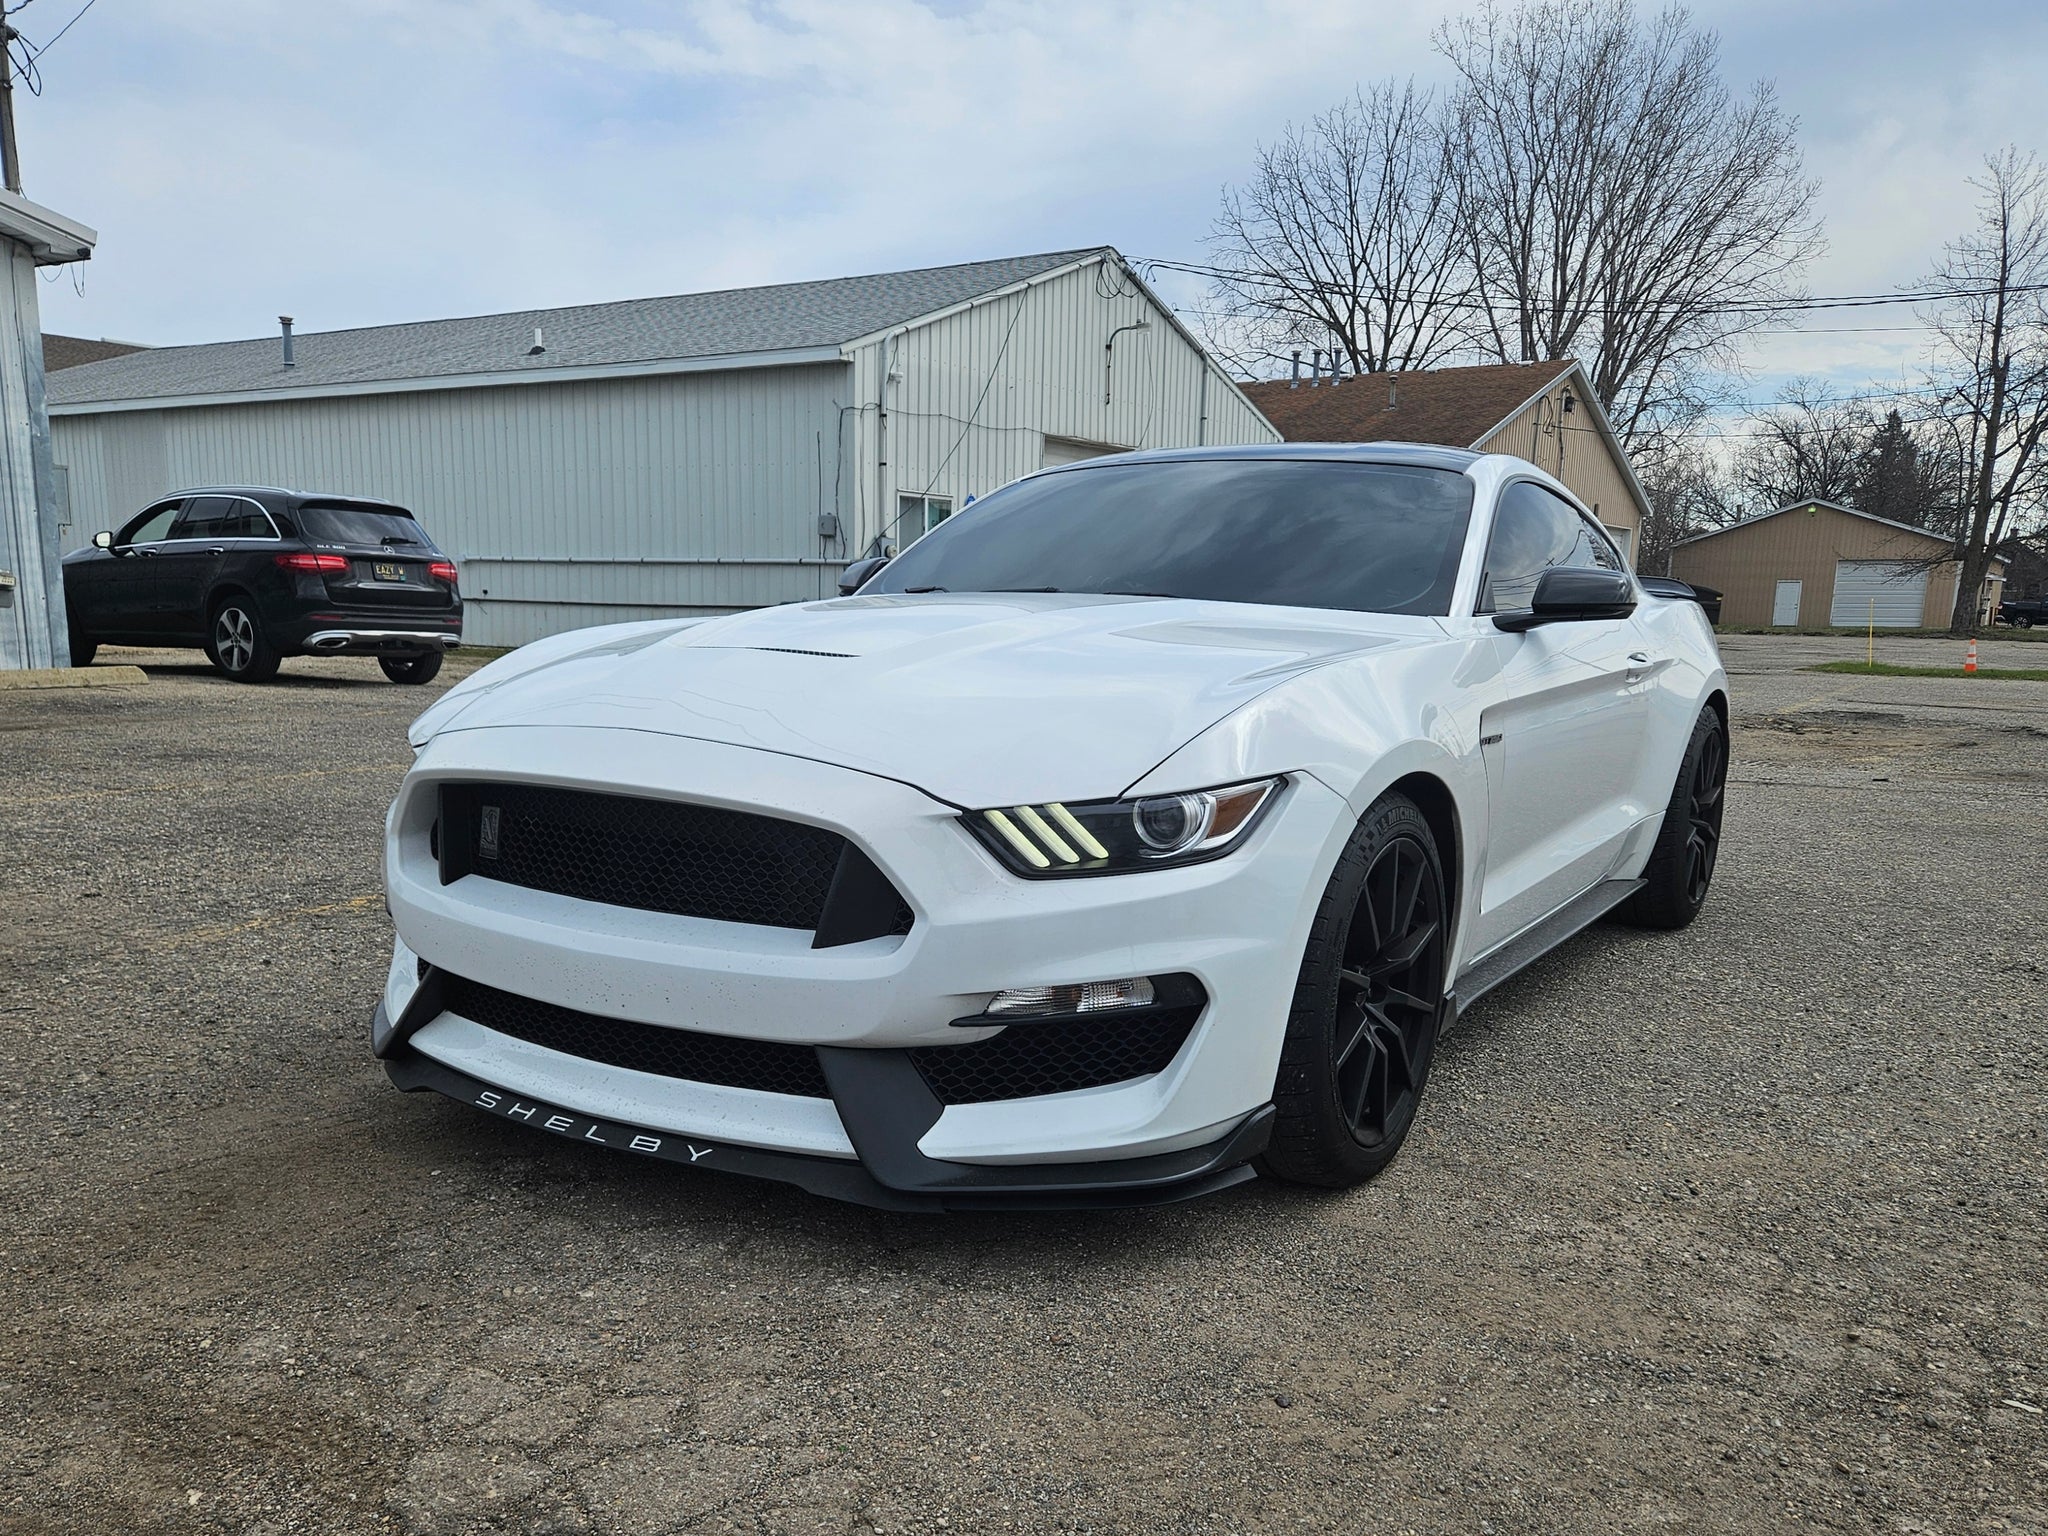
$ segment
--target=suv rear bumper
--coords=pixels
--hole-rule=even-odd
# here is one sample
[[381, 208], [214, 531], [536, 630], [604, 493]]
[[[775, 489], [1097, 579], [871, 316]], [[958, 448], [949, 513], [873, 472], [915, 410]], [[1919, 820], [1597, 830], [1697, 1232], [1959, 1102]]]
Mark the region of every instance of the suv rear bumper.
[[[1203, 1146], [1118, 1160], [1014, 1165], [967, 1164], [927, 1158], [917, 1141], [937, 1120], [941, 1107], [903, 1050], [823, 1047], [819, 1054], [836, 1106], [858, 1155], [853, 1160], [734, 1144], [610, 1121], [499, 1089], [402, 1045], [384, 1064], [391, 1082], [404, 1091], [432, 1090], [480, 1109], [576, 1140], [695, 1167], [794, 1184], [816, 1195], [882, 1209], [908, 1211], [1125, 1208], [1165, 1204], [1201, 1196], [1254, 1178], [1251, 1160], [1266, 1148], [1275, 1114], [1270, 1104], [1255, 1110], [1224, 1136]], [[391, 1027], [379, 1004], [372, 1035], [382, 1039]]]
[[319, 654], [415, 654], [422, 651], [444, 651], [456, 649], [461, 643], [459, 630], [396, 628], [362, 628], [339, 626], [316, 629], [297, 643], [305, 652]]

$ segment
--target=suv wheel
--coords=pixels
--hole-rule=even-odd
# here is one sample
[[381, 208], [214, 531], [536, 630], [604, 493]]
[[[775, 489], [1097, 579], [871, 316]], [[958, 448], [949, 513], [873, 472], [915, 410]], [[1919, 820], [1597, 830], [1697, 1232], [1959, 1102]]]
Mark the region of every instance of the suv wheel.
[[390, 681], [402, 684], [424, 684], [433, 678], [440, 669], [443, 657], [438, 651], [409, 656], [388, 656], [379, 658], [381, 668]]
[[209, 625], [206, 652], [217, 669], [230, 680], [241, 682], [263, 682], [275, 677], [281, 658], [267, 640], [252, 605], [245, 599], [238, 596], [226, 599], [216, 607]]

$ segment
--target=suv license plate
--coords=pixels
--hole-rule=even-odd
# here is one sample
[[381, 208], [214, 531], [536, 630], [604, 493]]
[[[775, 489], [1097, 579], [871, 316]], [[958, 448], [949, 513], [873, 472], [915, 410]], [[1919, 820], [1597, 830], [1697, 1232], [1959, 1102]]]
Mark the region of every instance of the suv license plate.
[[374, 576], [376, 580], [397, 582], [405, 580], [405, 572], [401, 565], [387, 563], [376, 563], [374, 567]]

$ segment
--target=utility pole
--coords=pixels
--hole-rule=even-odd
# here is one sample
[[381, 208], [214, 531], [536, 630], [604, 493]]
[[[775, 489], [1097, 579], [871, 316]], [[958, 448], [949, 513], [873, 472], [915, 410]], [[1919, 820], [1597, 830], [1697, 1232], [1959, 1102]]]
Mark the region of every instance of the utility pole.
[[7, 20], [8, 12], [0, 9], [0, 180], [4, 180], [5, 190], [18, 194], [22, 192], [14, 114], [14, 95], [12, 65], [12, 47], [18, 35]]

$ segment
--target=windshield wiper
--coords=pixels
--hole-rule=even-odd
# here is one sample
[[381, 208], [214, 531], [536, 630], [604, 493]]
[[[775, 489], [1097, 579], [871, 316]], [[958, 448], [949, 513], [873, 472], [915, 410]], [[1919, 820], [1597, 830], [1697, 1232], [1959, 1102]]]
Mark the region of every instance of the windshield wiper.
[[380, 540], [380, 544], [388, 546], [393, 545], [420, 547], [421, 541], [404, 536], [394, 535], [387, 535]]
[[1102, 595], [1130, 596], [1162, 598], [1175, 598], [1179, 594], [1151, 591], [1110, 590]]
[[921, 594], [948, 591], [946, 587], [935, 585], [922, 585], [902, 588], [903, 594]]

